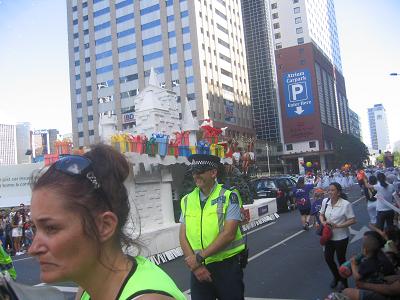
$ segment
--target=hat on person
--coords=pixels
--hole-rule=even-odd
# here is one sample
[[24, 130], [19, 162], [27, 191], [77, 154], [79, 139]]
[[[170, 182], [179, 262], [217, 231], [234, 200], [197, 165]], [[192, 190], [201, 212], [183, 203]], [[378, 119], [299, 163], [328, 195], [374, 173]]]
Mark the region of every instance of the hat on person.
[[212, 155], [202, 154], [193, 154], [188, 158], [191, 163], [190, 167], [190, 171], [195, 173], [197, 172], [199, 173], [214, 169], [218, 170], [221, 165], [220, 158], [216, 156]]
[[328, 225], [324, 225], [323, 227], [322, 234], [320, 239], [320, 243], [321, 245], [325, 245], [332, 237], [332, 230], [330, 226]]

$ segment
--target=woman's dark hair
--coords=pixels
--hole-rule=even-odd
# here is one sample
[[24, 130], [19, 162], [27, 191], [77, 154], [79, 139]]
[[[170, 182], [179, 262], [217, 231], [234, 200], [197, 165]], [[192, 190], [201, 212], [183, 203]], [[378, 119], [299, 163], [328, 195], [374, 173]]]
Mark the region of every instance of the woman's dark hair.
[[376, 185], [378, 181], [376, 176], [375, 175], [371, 175], [368, 180], [369, 184], [374, 185]]
[[334, 182], [330, 183], [330, 186], [334, 186], [338, 191], [339, 193], [339, 197], [346, 200], [348, 199], [347, 195], [343, 192], [343, 189], [341, 185], [337, 182]]
[[301, 177], [299, 177], [296, 184], [296, 188], [304, 188], [305, 184], [305, 180], [303, 176]]
[[[95, 218], [98, 212], [111, 211], [118, 217], [118, 223], [116, 231], [116, 238], [118, 243], [122, 246], [128, 247], [138, 245], [122, 231], [127, 221], [129, 215], [130, 207], [127, 191], [125, 187], [124, 182], [129, 175], [130, 165], [124, 156], [110, 146], [103, 144], [91, 146], [91, 150], [83, 155], [91, 160], [94, 174], [97, 180], [100, 184], [100, 188], [95, 189], [91, 181], [78, 177], [71, 176], [61, 172], [56, 169], [54, 164], [44, 173], [32, 178], [32, 182], [31, 187], [33, 192], [42, 188], [51, 189], [66, 198], [65, 205], [66, 209], [76, 212], [80, 215], [85, 235], [89, 238], [94, 240], [98, 245], [100, 242], [99, 233], [95, 222]], [[101, 247], [97, 247], [100, 258]]]
[[18, 225], [19, 222], [22, 217], [20, 212], [18, 211], [16, 211], [12, 218], [12, 225]]
[[369, 236], [375, 238], [379, 245], [379, 249], [380, 248], [384, 247], [385, 243], [385, 240], [378, 232], [374, 231], [366, 231], [364, 234], [364, 236]]
[[384, 173], [379, 172], [377, 175], [377, 179], [382, 187], [386, 188], [388, 185], [388, 183], [386, 181], [386, 177]]

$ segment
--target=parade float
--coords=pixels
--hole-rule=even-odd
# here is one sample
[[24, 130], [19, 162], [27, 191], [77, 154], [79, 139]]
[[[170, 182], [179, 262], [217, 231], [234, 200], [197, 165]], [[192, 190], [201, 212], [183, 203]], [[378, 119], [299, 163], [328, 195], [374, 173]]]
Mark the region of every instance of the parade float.
[[[192, 116], [190, 103], [186, 99], [182, 99], [183, 103], [178, 103], [175, 93], [160, 87], [156, 74], [151, 70], [148, 84], [134, 99], [136, 126], [122, 132], [116, 132], [117, 120], [115, 115], [101, 115], [99, 121], [99, 132], [102, 142], [109, 144], [126, 156], [132, 166], [132, 172], [125, 184], [129, 193], [131, 209], [130, 223], [127, 227], [130, 234], [139, 238], [142, 248], [142, 254], [148, 256], [158, 264], [171, 260], [182, 255], [179, 245], [179, 200], [191, 187], [187, 183], [191, 176], [188, 170], [188, 157], [196, 153], [217, 155], [227, 168], [233, 168], [235, 164], [242, 163], [246, 173], [254, 155], [247, 152], [242, 153], [238, 152], [238, 143], [230, 139], [224, 139], [225, 128], [215, 128], [211, 120], [204, 120], [200, 126], [198, 121]], [[245, 205], [245, 214], [249, 222], [242, 229], [246, 230], [277, 218], [275, 198], [257, 200], [253, 203]], [[71, 151], [69, 141], [60, 141], [56, 147], [58, 152], [55, 156], [48, 159], [49, 163], [57, 157]], [[182, 111], [182, 121], [178, 114]], [[251, 144], [246, 150], [252, 150]], [[247, 159], [240, 159], [241, 155]]]

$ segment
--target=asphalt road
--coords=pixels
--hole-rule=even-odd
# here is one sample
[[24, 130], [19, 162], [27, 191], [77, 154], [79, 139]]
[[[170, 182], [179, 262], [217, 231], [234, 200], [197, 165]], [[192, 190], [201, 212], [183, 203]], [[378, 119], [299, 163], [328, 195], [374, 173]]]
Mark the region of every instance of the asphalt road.
[[[247, 299], [298, 299], [311, 300], [322, 299], [331, 292], [329, 285], [332, 277], [324, 260], [322, 248], [319, 243], [319, 237], [312, 228], [308, 231], [302, 230], [300, 223], [300, 214], [297, 211], [281, 214], [279, 219], [251, 230], [248, 234], [248, 243], [250, 251], [249, 263], [245, 271], [245, 294]], [[361, 248], [361, 240], [363, 232], [367, 230], [368, 218], [365, 200], [360, 193], [359, 187], [355, 185], [348, 191], [349, 199], [353, 204], [358, 224], [353, 225], [351, 229], [352, 235], [347, 257], [359, 253]], [[32, 285], [40, 285], [39, 266], [34, 259], [24, 256], [18, 256], [14, 261], [18, 276], [18, 281], [24, 283]], [[182, 291], [190, 295], [189, 272], [183, 263], [183, 259], [179, 258], [161, 266], [175, 281]], [[63, 290], [69, 299], [73, 299], [74, 285], [70, 283], [54, 284]], [[350, 279], [350, 286], [354, 284]]]

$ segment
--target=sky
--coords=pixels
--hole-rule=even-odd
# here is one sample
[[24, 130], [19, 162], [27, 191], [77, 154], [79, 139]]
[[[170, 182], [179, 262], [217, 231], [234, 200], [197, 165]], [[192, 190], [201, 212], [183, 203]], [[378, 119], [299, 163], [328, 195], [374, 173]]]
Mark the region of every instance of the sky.
[[[71, 124], [66, 6], [66, 0], [0, 0], [0, 121], [30, 122], [34, 129], [56, 128], [62, 133], [72, 132]], [[400, 76], [388, 76], [393, 72], [400, 73], [400, 0], [334, 0], [344, 76], [346, 81], [347, 96], [350, 108], [360, 115], [364, 144], [370, 144], [367, 108], [381, 102], [386, 109], [391, 143], [400, 140], [400, 106], [397, 101], [400, 101]]]

